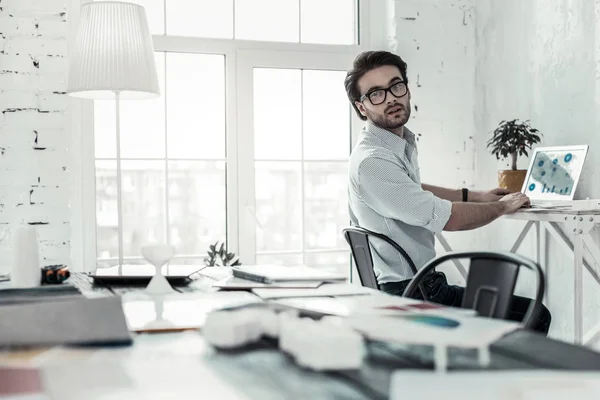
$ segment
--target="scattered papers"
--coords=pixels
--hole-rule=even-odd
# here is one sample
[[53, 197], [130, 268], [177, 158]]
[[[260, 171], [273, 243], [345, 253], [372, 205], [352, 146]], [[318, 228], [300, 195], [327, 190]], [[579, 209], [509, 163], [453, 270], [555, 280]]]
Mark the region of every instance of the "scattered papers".
[[600, 392], [600, 375], [596, 372], [564, 372], [537, 370], [461, 372], [451, 372], [443, 374], [436, 374], [429, 371], [400, 370], [393, 373], [390, 388], [390, 400], [397, 400], [411, 398], [431, 399], [442, 398], [455, 398], [463, 400], [499, 400], [512, 399], [535, 400], [562, 400], [566, 399], [589, 400], [597, 400]]

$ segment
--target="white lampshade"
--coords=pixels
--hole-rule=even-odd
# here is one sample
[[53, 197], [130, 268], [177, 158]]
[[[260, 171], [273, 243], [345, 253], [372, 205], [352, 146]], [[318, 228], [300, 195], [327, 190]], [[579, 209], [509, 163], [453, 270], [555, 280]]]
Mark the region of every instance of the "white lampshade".
[[157, 76], [152, 39], [149, 29], [145, 9], [141, 6], [130, 3], [106, 1], [96, 1], [82, 5], [74, 48], [69, 61], [69, 75], [67, 91], [71, 96], [96, 99], [111, 99], [118, 92], [121, 99], [136, 99], [159, 96], [160, 92]]

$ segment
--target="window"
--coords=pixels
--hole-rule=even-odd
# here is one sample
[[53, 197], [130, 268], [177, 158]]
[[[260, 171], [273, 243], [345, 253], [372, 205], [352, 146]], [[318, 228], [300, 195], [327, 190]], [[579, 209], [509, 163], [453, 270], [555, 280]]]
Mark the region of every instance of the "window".
[[[95, 169], [95, 216], [95, 230], [94, 261], [100, 268], [128, 264], [145, 264], [139, 248], [146, 242], [167, 242], [175, 246], [177, 255], [171, 264], [202, 264], [209, 245], [219, 240], [225, 240], [230, 251], [236, 252], [245, 264], [261, 263], [304, 264], [349, 271], [350, 253], [340, 231], [350, 223], [347, 211], [347, 163], [353, 136], [361, 127], [347, 100], [343, 85], [344, 74], [361, 48], [358, 42], [358, 2], [347, 0], [220, 0], [134, 0], [146, 8], [154, 40], [161, 95], [158, 99], [121, 101], [120, 159], [117, 160], [114, 101], [96, 101], [93, 106]], [[118, 189], [122, 199], [122, 227], [118, 222]], [[117, 188], [117, 170], [120, 166], [122, 187]]]
[[191, 37], [254, 40], [271, 42], [314, 43], [337, 45], [350, 45], [357, 44], [357, 19], [358, 11], [357, 2], [352, 0], [226, 0], [132, 0], [146, 8], [151, 32], [156, 35], [187, 36]]
[[[346, 246], [340, 233], [348, 223], [346, 187], [347, 177], [347, 161], [351, 146], [350, 127], [350, 109], [343, 86], [345, 71], [294, 69], [256, 68], [254, 72], [254, 132], [255, 206], [257, 218], [256, 237], [257, 263], [269, 263], [285, 256], [293, 263], [304, 264], [308, 263], [317, 264], [317, 260], [327, 260], [326, 264], [336, 267], [330, 260], [338, 260], [338, 264], [348, 265]], [[324, 257], [332, 252], [340, 257]]]

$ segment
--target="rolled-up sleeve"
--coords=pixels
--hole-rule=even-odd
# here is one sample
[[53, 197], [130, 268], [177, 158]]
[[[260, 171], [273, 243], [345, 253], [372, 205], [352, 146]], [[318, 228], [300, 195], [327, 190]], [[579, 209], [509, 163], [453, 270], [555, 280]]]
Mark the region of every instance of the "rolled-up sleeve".
[[437, 197], [430, 192], [423, 190], [421, 186], [410, 178], [405, 168], [397, 163], [383, 158], [373, 157], [366, 157], [360, 164], [358, 170], [359, 192], [364, 202], [377, 213], [384, 217], [399, 220], [410, 225], [422, 227], [436, 233], [442, 232], [451, 215], [452, 202]]

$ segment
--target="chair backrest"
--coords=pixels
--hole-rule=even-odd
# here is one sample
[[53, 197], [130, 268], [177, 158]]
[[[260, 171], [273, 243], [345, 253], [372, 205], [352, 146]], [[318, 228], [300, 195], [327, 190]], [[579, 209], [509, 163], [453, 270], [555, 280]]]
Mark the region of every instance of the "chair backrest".
[[525, 267], [531, 270], [536, 274], [537, 282], [536, 298], [531, 303], [523, 321], [524, 327], [530, 327], [533, 322], [531, 316], [540, 307], [545, 290], [544, 275], [539, 265], [531, 260], [513, 253], [503, 252], [449, 252], [431, 261], [422, 268], [418, 272], [408, 285], [404, 293], [404, 297], [412, 297], [425, 276], [437, 266], [449, 260], [461, 258], [467, 258], [471, 260], [469, 272], [463, 300], [462, 307], [476, 310], [479, 315], [501, 319], [507, 319], [510, 311], [511, 301], [520, 267]]
[[380, 289], [374, 272], [372, 254], [369, 242], [369, 237], [371, 236], [382, 240], [389, 244], [405, 258], [409, 264], [414, 274], [418, 272], [410, 257], [403, 248], [394, 241], [385, 235], [367, 230], [361, 227], [355, 226], [343, 229], [343, 235], [350, 246], [362, 286], [371, 288]]

